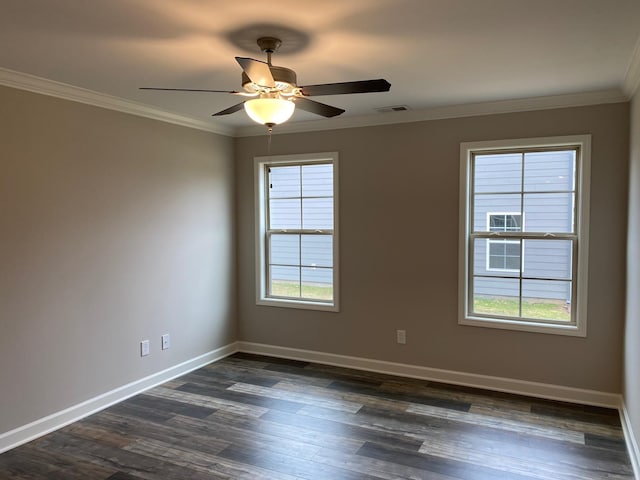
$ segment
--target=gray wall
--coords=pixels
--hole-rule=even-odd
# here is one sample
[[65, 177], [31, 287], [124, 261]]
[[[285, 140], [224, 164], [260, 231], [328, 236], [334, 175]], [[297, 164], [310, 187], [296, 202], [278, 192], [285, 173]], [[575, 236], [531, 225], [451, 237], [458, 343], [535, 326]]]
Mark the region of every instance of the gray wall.
[[[265, 136], [234, 139], [17, 90], [0, 87], [0, 432], [7, 431], [236, 340], [242, 340], [613, 392], [621, 391], [626, 242], [629, 106], [621, 104], [277, 136], [273, 137], [273, 154], [340, 151], [342, 312], [320, 312], [255, 306], [254, 273], [253, 156], [266, 154]], [[459, 142], [468, 141], [581, 133], [593, 133], [591, 239], [588, 338], [578, 338], [457, 326], [457, 270]], [[639, 339], [640, 237], [640, 101], [634, 100], [629, 226], [628, 295], [624, 392], [636, 432], [640, 431]], [[159, 335], [171, 333], [173, 348], [162, 353], [158, 350]], [[152, 340], [152, 354], [144, 359], [139, 357], [139, 340]], [[407, 329], [408, 345], [395, 344], [395, 329]]]
[[[238, 239], [238, 307], [240, 340], [348, 355], [609, 392], [621, 392], [621, 356], [624, 313], [625, 258], [627, 197], [629, 104], [616, 104], [543, 111], [273, 136], [272, 154], [286, 154], [334, 151], [340, 152], [341, 306], [340, 313], [308, 311], [255, 305], [253, 157], [267, 154], [266, 136], [241, 138], [236, 141], [236, 188]], [[464, 326], [457, 325], [459, 143], [465, 141], [577, 134], [592, 133], [592, 161], [589, 314], [587, 339]], [[407, 345], [395, 344], [395, 329], [407, 329]]]
[[[235, 252], [233, 194], [233, 140], [217, 135], [0, 86], [0, 433], [15, 428], [110, 390], [198, 356], [235, 340]], [[151, 355], [141, 359], [138, 344], [143, 337], [151, 340]], [[171, 333], [172, 348], [162, 353], [159, 348], [160, 334]]]
[[637, 445], [640, 445], [640, 91], [638, 91], [632, 101], [631, 124], [631, 139], [629, 209], [628, 223], [627, 266], [626, 326], [625, 335], [624, 378], [623, 394], [628, 412], [636, 438]]

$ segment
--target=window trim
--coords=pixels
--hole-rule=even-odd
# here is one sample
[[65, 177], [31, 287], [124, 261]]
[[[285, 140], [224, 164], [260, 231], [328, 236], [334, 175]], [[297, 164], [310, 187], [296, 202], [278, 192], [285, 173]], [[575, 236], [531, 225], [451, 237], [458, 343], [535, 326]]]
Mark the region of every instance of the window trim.
[[[583, 337], [587, 336], [588, 267], [589, 249], [590, 176], [591, 161], [591, 134], [565, 136], [499, 140], [495, 141], [461, 142], [460, 147], [459, 260], [458, 284], [459, 310], [458, 321], [460, 325], [474, 326], [530, 332]], [[469, 281], [471, 233], [469, 208], [472, 176], [471, 167], [473, 154], [517, 150], [574, 147], [579, 148], [576, 160], [576, 198], [575, 221], [577, 239], [576, 244], [578, 252], [573, 256], [577, 273], [575, 280], [575, 301], [571, 308], [575, 310], [575, 324], [564, 324], [508, 319], [473, 316], [469, 314]]]
[[[337, 312], [339, 311], [339, 262], [339, 225], [338, 152], [323, 152], [320, 153], [262, 156], [254, 157], [255, 240], [255, 247], [256, 305], [301, 309]], [[267, 276], [266, 278], [268, 255], [266, 238], [267, 234], [266, 229], [268, 208], [265, 204], [267, 180], [266, 167], [273, 165], [283, 166], [290, 165], [297, 165], [302, 163], [310, 164], [317, 163], [331, 163], [333, 167], [333, 207], [334, 211], [333, 240], [333, 302], [268, 297]]]

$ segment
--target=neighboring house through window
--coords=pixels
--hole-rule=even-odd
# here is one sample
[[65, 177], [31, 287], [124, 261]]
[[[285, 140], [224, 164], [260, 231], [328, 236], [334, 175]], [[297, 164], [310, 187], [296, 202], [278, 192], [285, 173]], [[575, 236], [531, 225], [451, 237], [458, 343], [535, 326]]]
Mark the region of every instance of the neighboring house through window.
[[461, 144], [461, 172], [460, 307], [460, 324], [482, 326], [581, 336], [586, 336], [586, 318], [590, 151], [590, 135], [581, 136], [465, 143]]
[[337, 220], [337, 152], [324, 154], [259, 157], [255, 159], [256, 175], [257, 251], [257, 304], [338, 311]]
[[[500, 271], [517, 271], [521, 266], [521, 247], [519, 241], [505, 240], [487, 239], [487, 246], [488, 252], [486, 256], [487, 260], [487, 270]], [[487, 215], [487, 231], [494, 232], [522, 231], [522, 215], [519, 213], [495, 213], [489, 212]]]

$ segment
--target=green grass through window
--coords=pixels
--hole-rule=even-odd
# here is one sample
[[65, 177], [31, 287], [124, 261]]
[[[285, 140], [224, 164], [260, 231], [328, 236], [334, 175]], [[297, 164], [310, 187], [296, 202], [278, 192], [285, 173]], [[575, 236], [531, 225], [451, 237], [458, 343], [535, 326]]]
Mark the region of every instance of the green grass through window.
[[[544, 299], [523, 299], [522, 310], [522, 317], [535, 319], [567, 321], [571, 321], [571, 315], [569, 307], [564, 301]], [[496, 315], [514, 317], [520, 317], [518, 299], [510, 297], [488, 297], [476, 296], [474, 299], [474, 312], [479, 314]]]
[[273, 281], [271, 287], [271, 295], [275, 296], [297, 298], [314, 300], [333, 301], [333, 286], [324, 284], [302, 284], [302, 291], [301, 291], [299, 282], [277, 280], [279, 281]]

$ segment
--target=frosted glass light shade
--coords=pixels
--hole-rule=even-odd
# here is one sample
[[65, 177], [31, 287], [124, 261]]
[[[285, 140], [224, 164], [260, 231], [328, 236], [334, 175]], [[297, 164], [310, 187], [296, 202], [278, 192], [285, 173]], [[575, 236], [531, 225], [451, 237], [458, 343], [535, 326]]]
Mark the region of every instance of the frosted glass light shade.
[[256, 122], [265, 125], [274, 125], [282, 123], [288, 120], [294, 112], [295, 108], [295, 104], [291, 101], [280, 98], [258, 98], [244, 102], [244, 108], [249, 117]]

